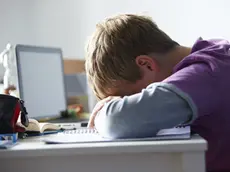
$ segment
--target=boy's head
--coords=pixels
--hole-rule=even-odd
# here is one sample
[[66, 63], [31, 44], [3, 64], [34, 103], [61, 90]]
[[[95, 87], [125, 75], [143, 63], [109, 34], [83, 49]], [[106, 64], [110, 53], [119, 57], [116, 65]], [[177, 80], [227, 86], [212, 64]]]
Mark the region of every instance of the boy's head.
[[157, 26], [150, 18], [136, 15], [126, 15], [119, 15], [112, 18], [108, 18], [104, 22], [97, 24], [96, 29], [92, 37], [89, 41], [86, 51], [86, 72], [89, 80], [97, 97], [100, 99], [110, 96], [123, 96], [136, 93], [140, 91], [152, 82], [160, 81], [166, 77], [162, 66], [165, 61], [164, 56], [179, 45], [157, 27]]

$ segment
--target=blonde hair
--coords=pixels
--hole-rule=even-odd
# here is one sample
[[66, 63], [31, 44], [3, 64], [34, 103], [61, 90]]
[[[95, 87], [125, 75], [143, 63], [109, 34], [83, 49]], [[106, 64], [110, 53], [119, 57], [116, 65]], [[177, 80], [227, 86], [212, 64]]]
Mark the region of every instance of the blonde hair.
[[86, 50], [86, 62], [85, 64], [87, 77], [93, 88], [94, 92], [99, 99], [102, 99], [108, 96], [119, 94], [120, 84], [124, 82], [134, 83], [142, 77], [139, 67], [136, 65], [135, 58], [140, 55], [148, 55], [152, 53], [166, 53], [177, 45], [171, 38], [158, 28], [158, 27], [149, 17], [129, 14], [124, 14], [113, 17], [107, 19], [103, 22], [97, 24], [96, 29], [88, 43]]

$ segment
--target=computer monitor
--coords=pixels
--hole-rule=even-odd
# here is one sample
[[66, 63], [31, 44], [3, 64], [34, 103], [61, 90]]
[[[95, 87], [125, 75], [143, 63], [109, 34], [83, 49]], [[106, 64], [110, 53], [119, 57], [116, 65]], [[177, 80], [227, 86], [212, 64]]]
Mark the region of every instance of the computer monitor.
[[29, 118], [41, 119], [42, 118], [52, 118], [60, 115], [60, 111], [67, 110], [66, 92], [64, 79], [63, 64], [62, 53], [61, 49], [57, 48], [41, 47], [36, 46], [20, 45], [16, 45], [16, 56], [18, 79], [19, 91], [19, 95], [21, 99], [25, 101], [25, 106], [27, 109]]

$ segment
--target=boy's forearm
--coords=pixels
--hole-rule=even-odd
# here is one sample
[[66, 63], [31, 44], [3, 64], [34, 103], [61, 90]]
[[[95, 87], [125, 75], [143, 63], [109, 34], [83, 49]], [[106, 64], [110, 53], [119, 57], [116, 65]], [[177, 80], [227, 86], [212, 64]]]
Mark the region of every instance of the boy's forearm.
[[152, 84], [140, 93], [120, 99], [113, 100], [107, 103], [99, 113], [95, 121], [96, 128], [103, 136], [113, 138], [143, 137], [153, 136], [159, 129], [173, 127], [179, 124], [187, 122], [191, 122], [196, 116], [196, 108], [194, 104], [190, 98], [184, 93], [173, 86], [174, 85], [155, 83], [157, 84]]

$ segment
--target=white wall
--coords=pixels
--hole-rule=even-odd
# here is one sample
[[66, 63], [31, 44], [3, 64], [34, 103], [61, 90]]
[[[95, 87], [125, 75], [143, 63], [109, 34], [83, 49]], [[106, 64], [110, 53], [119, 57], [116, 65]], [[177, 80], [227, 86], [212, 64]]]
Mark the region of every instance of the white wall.
[[[106, 17], [114, 14], [121, 13], [133, 13], [146, 14], [152, 16], [153, 19], [159, 26], [161, 28], [177, 41], [182, 44], [188, 45], [192, 45], [196, 39], [200, 36], [205, 38], [222, 37], [230, 39], [230, 25], [229, 21], [230, 11], [230, 1], [226, 0], [177, 0], [140, 0], [136, 1], [130, 0], [116, 0], [111, 1], [107, 0], [85, 0], [82, 1], [84, 8], [81, 8], [83, 21], [82, 20], [82, 24], [87, 26], [84, 32], [85, 37], [92, 32], [96, 23]], [[79, 44], [83, 44], [80, 41]]]
[[19, 0], [0, 0], [0, 11], [1, 9], [0, 21], [4, 24], [1, 24], [0, 41], [0, 50], [4, 47], [7, 42], [54, 46], [63, 48], [64, 57], [75, 58], [84, 58], [84, 48], [87, 37], [93, 32], [96, 23], [108, 16], [120, 13], [133, 13], [146, 14], [152, 16], [156, 23], [172, 37], [181, 44], [190, 45], [200, 36], [205, 38], [222, 37], [230, 39], [230, 25], [228, 22], [228, 16], [230, 16], [230, 1], [226, 0], [192, 0], [140, 0], [91, 0]]
[[[64, 57], [71, 58], [84, 58], [85, 27], [85, 23], [81, 23], [84, 19], [82, 14], [86, 14], [87, 10], [81, 10], [84, 5], [84, 1], [72, 0], [62, 0], [58, 1], [54, 0], [0, 0], [0, 23], [1, 28], [0, 31], [0, 52], [4, 49], [6, 44], [9, 42], [13, 44], [21, 43], [22, 44], [44, 45], [51, 46], [60, 47], [63, 49], [63, 53]], [[83, 3], [81, 6], [82, 1]]]
[[[0, 0], [0, 52], [4, 49], [7, 43], [11, 43], [14, 44], [18, 43], [27, 44], [32, 44], [36, 42], [36, 37], [34, 25], [34, 10], [33, 12], [34, 6], [34, 2], [29, 0]], [[0, 65], [0, 78], [2, 78], [4, 70], [3, 69], [2, 65]]]
[[0, 0], [0, 14], [1, 12], [0, 19], [0, 51], [4, 49], [7, 43], [9, 42], [13, 44], [20, 43], [24, 44], [28, 44], [36, 42], [36, 35], [35, 33], [36, 31], [34, 27], [34, 4], [35, 6], [34, 1], [26, 0], [14, 1], [16, 0]]
[[82, 18], [81, 13], [82, 12], [80, 4], [81, 4], [81, 1], [75, 0], [58, 0], [60, 1], [54, 0], [37, 0], [35, 10], [36, 15], [34, 19], [36, 22], [36, 30], [37, 38], [36, 43], [40, 45], [45, 45], [58, 47], [62, 47], [64, 57], [71, 58], [84, 58], [83, 52], [84, 46], [84, 41], [82, 35], [84, 35], [83, 26], [80, 22]]
[[230, 39], [230, 24], [228, 24], [228, 16], [230, 16], [230, 1], [226, 0], [218, 0], [220, 1], [212, 0], [173, 0], [135, 0], [137, 1], [129, 0], [67, 0], [63, 1], [49, 0], [36, 1], [36, 10], [37, 32], [38, 38], [37, 43], [42, 44], [59, 46], [63, 48], [65, 57], [84, 58], [84, 48], [87, 37], [93, 32], [96, 23], [108, 16], [120, 13], [133, 13], [146, 14], [152, 16], [159, 26], [177, 41], [182, 44], [188, 45], [192, 45], [196, 39], [200, 36], [205, 38], [222, 37]]

